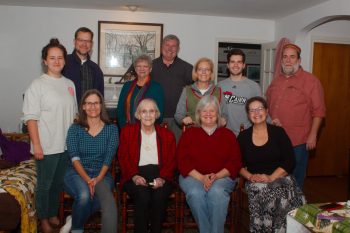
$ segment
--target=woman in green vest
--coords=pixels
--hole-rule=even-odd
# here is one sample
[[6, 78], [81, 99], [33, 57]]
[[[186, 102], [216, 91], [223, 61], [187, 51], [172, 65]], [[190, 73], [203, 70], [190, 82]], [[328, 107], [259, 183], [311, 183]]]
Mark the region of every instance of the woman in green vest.
[[[192, 77], [194, 84], [186, 86], [183, 90], [178, 103], [174, 117], [176, 121], [179, 125], [190, 125], [194, 124], [195, 120], [195, 112], [196, 106], [199, 101], [203, 96], [210, 95], [215, 96], [221, 103], [221, 95], [222, 97], [221, 89], [214, 84], [214, 72], [213, 74], [214, 65], [211, 59], [203, 57], [199, 59], [195, 64], [193, 68]], [[226, 123], [222, 121], [223, 125]]]

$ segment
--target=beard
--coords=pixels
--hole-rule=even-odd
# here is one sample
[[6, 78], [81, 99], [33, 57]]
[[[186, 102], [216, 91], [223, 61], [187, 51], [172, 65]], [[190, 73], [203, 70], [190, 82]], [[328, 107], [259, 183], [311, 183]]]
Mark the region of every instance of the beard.
[[82, 56], [84, 56], [84, 57], [89, 55], [89, 52], [86, 52], [84, 53], [79, 50], [76, 49], [76, 53]]
[[296, 64], [291, 66], [287, 66], [283, 64], [282, 65], [282, 71], [285, 75], [289, 76], [293, 75], [297, 72], [299, 68], [299, 64]]

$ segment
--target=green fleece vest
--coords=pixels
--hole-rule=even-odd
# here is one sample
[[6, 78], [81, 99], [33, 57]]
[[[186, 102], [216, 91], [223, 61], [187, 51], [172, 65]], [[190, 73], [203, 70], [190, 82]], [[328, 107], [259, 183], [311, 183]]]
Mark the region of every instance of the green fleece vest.
[[[186, 104], [187, 116], [190, 116], [193, 121], [195, 120], [195, 113], [196, 107], [199, 101], [199, 100], [203, 97], [199, 95], [190, 87], [192, 86], [186, 86]], [[215, 96], [218, 100], [220, 104], [221, 101], [221, 89], [217, 87], [214, 87], [210, 94], [211, 96]]]

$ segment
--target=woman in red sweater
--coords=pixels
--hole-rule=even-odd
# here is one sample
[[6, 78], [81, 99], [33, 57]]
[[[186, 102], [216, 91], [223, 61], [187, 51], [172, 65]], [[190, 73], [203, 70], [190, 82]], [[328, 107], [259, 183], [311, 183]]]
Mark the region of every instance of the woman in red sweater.
[[[155, 101], [151, 99], [145, 99], [140, 102], [136, 110], [135, 117], [141, 122], [127, 125], [122, 129], [120, 139], [120, 145], [118, 153], [121, 171], [121, 186], [129, 195], [134, 200], [135, 206], [135, 212], [134, 216], [135, 230], [134, 232], [141, 233], [149, 232], [154, 233], [160, 233], [163, 220], [164, 220], [168, 197], [171, 194], [176, 164], [175, 152], [176, 148], [175, 136], [167, 129], [155, 124], [156, 119], [161, 115]], [[147, 229], [150, 222], [151, 229]]]
[[221, 112], [217, 98], [209, 95], [202, 98], [198, 103], [195, 114], [196, 121], [199, 126], [190, 128], [184, 133], [180, 139], [177, 152], [178, 166], [180, 173], [179, 181], [181, 189], [186, 193], [186, 200], [199, 227], [200, 233], [224, 233], [224, 227], [230, 195], [233, 190], [238, 172], [241, 167], [241, 157], [239, 147], [234, 134], [228, 129], [220, 126], [220, 122]]

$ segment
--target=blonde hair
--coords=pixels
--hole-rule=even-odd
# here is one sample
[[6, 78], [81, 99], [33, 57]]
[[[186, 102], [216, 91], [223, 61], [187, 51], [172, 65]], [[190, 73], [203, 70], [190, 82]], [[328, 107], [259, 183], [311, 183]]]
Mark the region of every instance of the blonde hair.
[[201, 58], [197, 61], [193, 67], [192, 74], [192, 79], [193, 81], [197, 81], [198, 80], [198, 76], [197, 73], [198, 67], [200, 63], [204, 63], [205, 62], [209, 64], [211, 72], [211, 81], [215, 80], [214, 79], [214, 64], [212, 60], [208, 58], [204, 57], [202, 58]]

